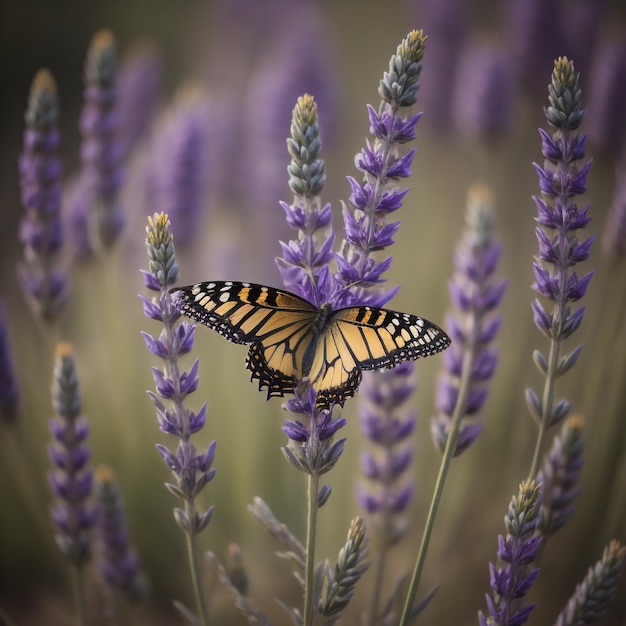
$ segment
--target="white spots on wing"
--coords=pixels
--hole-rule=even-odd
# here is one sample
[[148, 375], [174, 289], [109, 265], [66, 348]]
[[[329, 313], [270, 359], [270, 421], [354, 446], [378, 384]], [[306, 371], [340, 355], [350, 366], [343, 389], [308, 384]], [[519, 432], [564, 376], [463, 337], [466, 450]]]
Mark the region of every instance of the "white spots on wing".
[[223, 303], [229, 301], [230, 297], [230, 291], [223, 291], [219, 297], [219, 301]]
[[400, 334], [404, 341], [407, 342], [411, 339], [411, 334], [407, 330], [406, 328], [402, 328], [400, 332]]

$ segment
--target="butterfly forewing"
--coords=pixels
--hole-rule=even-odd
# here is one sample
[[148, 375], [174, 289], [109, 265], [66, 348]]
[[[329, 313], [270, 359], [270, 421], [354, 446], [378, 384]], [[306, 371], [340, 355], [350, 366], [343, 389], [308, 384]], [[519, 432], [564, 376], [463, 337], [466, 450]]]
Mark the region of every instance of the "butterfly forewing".
[[229, 281], [200, 283], [179, 289], [179, 308], [182, 313], [210, 327], [231, 341], [238, 343], [252, 344], [246, 362], [253, 378], [258, 379], [260, 388], [267, 388], [269, 396], [292, 393], [298, 380], [302, 378], [301, 367], [305, 353], [314, 336], [310, 331], [320, 310], [307, 301], [291, 293], [256, 284]]

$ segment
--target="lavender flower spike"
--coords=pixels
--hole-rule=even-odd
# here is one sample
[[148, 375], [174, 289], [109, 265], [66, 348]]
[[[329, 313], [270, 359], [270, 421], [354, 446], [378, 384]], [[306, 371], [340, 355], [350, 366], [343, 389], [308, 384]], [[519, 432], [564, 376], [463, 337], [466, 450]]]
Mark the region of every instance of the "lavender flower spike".
[[[382, 584], [385, 579], [385, 563], [388, 550], [405, 536], [407, 525], [402, 514], [412, 502], [414, 487], [411, 481], [411, 465], [414, 453], [411, 437], [415, 427], [416, 417], [408, 405], [417, 387], [413, 362], [404, 362], [394, 368], [364, 374], [359, 396], [359, 407], [361, 431], [370, 442], [372, 451], [364, 450], [361, 456], [361, 472], [371, 485], [376, 486], [376, 492], [357, 487], [357, 500], [361, 508], [371, 514], [377, 531], [377, 555], [375, 562], [374, 587], [371, 592], [369, 606], [369, 624], [380, 621], [379, 609]], [[390, 621], [391, 615], [385, 614], [382, 621]], [[391, 611], [394, 603], [388, 602], [385, 606]]]
[[490, 564], [490, 584], [492, 592], [486, 595], [488, 611], [486, 615], [479, 611], [479, 625], [484, 626], [519, 626], [527, 621], [535, 605], [522, 606], [520, 601], [528, 592], [539, 572], [538, 568], [528, 570], [537, 555], [543, 537], [535, 534], [538, 512], [539, 487], [534, 481], [530, 480], [520, 484], [518, 495], [512, 498], [505, 520], [507, 535], [498, 537], [498, 565]]
[[176, 436], [179, 440], [176, 452], [163, 445], [157, 445], [157, 450], [174, 476], [176, 484], [166, 483], [166, 488], [185, 503], [185, 509], [174, 508], [174, 518], [187, 537], [190, 565], [200, 622], [204, 626], [208, 623], [208, 614], [200, 580], [200, 569], [195, 540], [196, 535], [206, 528], [212, 516], [213, 506], [201, 515], [197, 512], [195, 500], [203, 489], [213, 478], [216, 470], [212, 466], [217, 442], [212, 442], [206, 451], [199, 453], [190, 440], [191, 435], [203, 428], [206, 418], [206, 402], [197, 413], [192, 411], [185, 405], [188, 395], [197, 389], [199, 361], [195, 361], [188, 372], [181, 371], [178, 358], [189, 353], [193, 346], [195, 326], [184, 321], [177, 323], [180, 315], [175, 305], [175, 295], [171, 291], [177, 280], [178, 274], [173, 238], [168, 217], [162, 213], [148, 218], [147, 235], [148, 271], [143, 273], [145, 286], [156, 294], [151, 300], [142, 296], [144, 315], [164, 325], [158, 339], [147, 333], [142, 333], [147, 349], [163, 361], [162, 369], [156, 367], [152, 370], [157, 393], [148, 391], [148, 395], [155, 406], [160, 429], [165, 433]]
[[618, 541], [613, 540], [605, 549], [601, 560], [596, 563], [594, 567], [590, 568], [582, 583], [577, 585], [575, 594], [571, 597], [566, 606], [557, 619], [554, 626], [575, 626], [579, 624], [591, 624], [606, 614], [608, 603], [615, 594], [618, 583], [618, 578], [626, 560], [626, 547], [621, 546]]
[[541, 486], [541, 502], [538, 525], [538, 530], [546, 539], [560, 529], [567, 522], [573, 511], [572, 502], [579, 493], [578, 478], [583, 465], [583, 459], [582, 455], [584, 446], [583, 431], [583, 418], [578, 415], [573, 415], [566, 420], [559, 435], [555, 437], [550, 453], [546, 457], [537, 479]]
[[101, 577], [112, 596], [117, 593], [121, 594], [131, 603], [138, 603], [145, 597], [147, 590], [146, 581], [141, 570], [140, 561], [135, 549], [131, 546], [121, 494], [113, 471], [109, 466], [101, 465], [96, 468], [96, 495], [98, 503], [98, 522], [96, 527], [99, 547], [98, 562]]
[[25, 118], [24, 148], [19, 160], [21, 198], [25, 211], [19, 227], [19, 239], [24, 248], [24, 259], [18, 266], [18, 274], [23, 291], [34, 313], [47, 323], [53, 323], [61, 316], [69, 295], [67, 272], [60, 259], [64, 241], [63, 225], [61, 219], [61, 185], [62, 163], [58, 153], [60, 138], [58, 127], [59, 109], [56, 82], [48, 70], [42, 69], [34, 77]]
[[190, 245], [198, 235], [205, 206], [206, 196], [208, 100], [202, 86], [197, 84], [186, 84], [177, 92], [174, 104], [162, 118], [156, 130], [150, 170], [147, 177], [150, 188], [147, 195], [159, 212], [166, 213], [170, 219], [179, 250]]
[[[281, 203], [288, 224], [297, 231], [297, 238], [286, 243], [280, 242], [283, 253], [276, 261], [285, 286], [318, 305], [329, 301], [332, 290], [332, 279], [328, 267], [332, 257], [332, 247], [334, 240], [331, 222], [331, 208], [328, 204], [322, 207], [320, 195], [326, 185], [325, 164], [320, 157], [321, 147], [317, 106], [312, 96], [306, 94], [298, 99], [292, 115], [291, 135], [286, 144], [292, 159], [288, 169], [290, 187], [294, 194], [293, 204]], [[293, 413], [304, 416], [306, 424], [299, 420], [286, 420], [282, 429], [294, 444], [282, 450], [291, 466], [310, 475], [320, 475], [332, 469], [342, 453], [345, 439], [333, 443], [333, 435], [347, 423], [343, 418], [332, 420], [331, 412], [319, 410], [315, 405], [315, 391], [304, 383], [296, 392], [296, 397], [288, 401], [286, 407]], [[320, 503], [328, 498], [331, 490], [327, 489]]]
[[81, 156], [83, 166], [80, 176], [84, 178], [84, 196], [81, 203], [77, 203], [76, 211], [72, 218], [74, 228], [77, 232], [77, 240], [91, 248], [78, 250], [78, 254], [87, 255], [91, 252], [110, 248], [120, 235], [124, 225], [124, 217], [119, 204], [119, 191], [123, 178], [122, 161], [124, 157], [124, 145], [118, 134], [120, 119], [117, 109], [117, 93], [116, 88], [117, 60], [116, 43], [111, 31], [101, 30], [93, 37], [85, 63], [85, 76], [84, 105], [80, 120], [80, 130], [82, 135]]
[[93, 474], [89, 464], [90, 450], [85, 444], [89, 431], [89, 427], [84, 417], [81, 416], [81, 400], [78, 378], [76, 372], [72, 347], [66, 343], [60, 343], [57, 348], [52, 387], [52, 401], [56, 416], [50, 420], [50, 428], [54, 443], [48, 447], [48, 453], [53, 469], [49, 474], [49, 479], [55, 499], [51, 512], [52, 519], [57, 529], [56, 540], [59, 549], [72, 565], [79, 569], [90, 560], [91, 552], [91, 530], [96, 520], [95, 510], [89, 502], [92, 490]]
[[387, 216], [401, 207], [402, 201], [408, 190], [398, 189], [394, 184], [398, 179], [410, 176], [410, 168], [416, 149], [401, 156], [399, 146], [415, 139], [415, 127], [421, 117], [421, 113], [408, 115], [404, 110], [416, 104], [426, 39], [426, 35], [420, 30], [410, 32], [390, 60], [389, 71], [385, 72], [378, 91], [382, 99], [378, 112], [369, 106], [370, 131], [374, 139], [355, 157], [355, 166], [364, 174], [361, 183], [348, 176], [352, 191], [348, 206], [344, 205], [345, 238], [340, 254], [335, 255], [339, 270], [334, 278], [336, 285], [332, 303], [334, 307], [362, 304], [382, 306], [392, 298], [397, 289], [380, 292], [379, 285], [384, 282], [382, 275], [391, 265], [391, 258], [377, 263], [371, 256], [371, 252], [383, 250], [394, 243], [393, 237], [399, 228], [400, 222], [386, 223]]
[[570, 304], [583, 298], [593, 275], [592, 271], [580, 277], [571, 268], [587, 259], [593, 236], [579, 242], [577, 232], [586, 226], [591, 219], [587, 216], [589, 206], [580, 209], [574, 200], [586, 190], [586, 179], [591, 162], [583, 163], [586, 135], [579, 135], [577, 131], [586, 113], [582, 106], [582, 94], [578, 85], [579, 75], [575, 73], [573, 63], [562, 56], [555, 61], [549, 93], [546, 117], [549, 124], [555, 128], [552, 136], [540, 129], [545, 166], [534, 164], [539, 176], [541, 198], [534, 198], [538, 211], [536, 234], [539, 245], [539, 254], [534, 263], [535, 282], [532, 287], [539, 294], [554, 303], [550, 312], [537, 298], [532, 304], [536, 326], [550, 339], [549, 357], [537, 350], [533, 355], [536, 366], [545, 377], [544, 389], [541, 398], [531, 389], [526, 390], [526, 399], [529, 410], [539, 424], [539, 433], [530, 475], [537, 475], [548, 428], [566, 417], [570, 410], [570, 403], [564, 399], [554, 401], [556, 379], [567, 371], [575, 364], [580, 353], [580, 346], [567, 355], [561, 355], [561, 343], [578, 329], [583, 319], [584, 306], [571, 311]]
[[502, 248], [493, 239], [494, 199], [490, 190], [482, 184], [478, 184], [469, 189], [465, 232], [457, 247], [454, 261], [455, 272], [449, 286], [451, 298], [457, 314], [447, 316], [447, 327], [453, 343], [444, 354], [444, 371], [439, 380], [436, 402], [438, 414], [431, 422], [431, 432], [435, 446], [443, 452], [455, 420], [466, 419], [467, 423], [460, 422], [454, 455], [459, 455], [475, 442], [482, 430], [484, 424], [467, 421], [476, 417], [483, 407], [488, 395], [486, 384], [494, 374], [497, 364], [498, 351], [491, 346], [501, 325], [501, 317], [495, 312], [506, 290], [506, 282], [497, 280], [494, 276]]

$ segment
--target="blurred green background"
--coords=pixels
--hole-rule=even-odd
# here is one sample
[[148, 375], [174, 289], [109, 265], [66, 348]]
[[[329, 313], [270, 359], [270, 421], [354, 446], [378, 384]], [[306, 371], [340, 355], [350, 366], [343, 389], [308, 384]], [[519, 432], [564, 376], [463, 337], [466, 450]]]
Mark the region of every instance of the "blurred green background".
[[[339, 229], [340, 201], [350, 195], [345, 175], [356, 175], [353, 160], [369, 132], [365, 104], [378, 105], [377, 85], [392, 53], [411, 28], [427, 27], [433, 2], [279, 2], [134, 0], [130, 2], [27, 1], [0, 6], [0, 203], [3, 212], [0, 281], [20, 390], [20, 414], [16, 423], [0, 425], [0, 604], [19, 625], [72, 623], [71, 595], [66, 567], [56, 549], [49, 520], [50, 490], [46, 477], [50, 386], [55, 342], [63, 338], [74, 345], [95, 464], [106, 462], [116, 470], [124, 495], [129, 524], [151, 586], [147, 603], [132, 616], [135, 624], [166, 624], [179, 622], [170, 602], [176, 597], [192, 605], [183, 537], [171, 515], [175, 500], [162, 486], [170, 476], [155, 449], [155, 443], [175, 444], [160, 432], [145, 390], [153, 387], [150, 367], [158, 364], [140, 338], [140, 330], [158, 333], [157, 325], [144, 317], [136, 294], [144, 292], [138, 269], [148, 267], [144, 244], [147, 209], [138, 201], [143, 143], [131, 153], [123, 195], [129, 221], [122, 240], [110, 254], [72, 266], [72, 297], [59, 328], [46, 330], [29, 313], [14, 272], [21, 253], [16, 236], [21, 211], [16, 167], [30, 82], [38, 67], [48, 66], [58, 80], [65, 179], [77, 172], [83, 61], [90, 38], [103, 26], [115, 32], [121, 57], [139, 36], [155, 40], [163, 63], [162, 107], [166, 107], [177, 87], [190, 77], [205, 83], [209, 99], [234, 112], [234, 121], [214, 124], [230, 132], [213, 158], [201, 231], [189, 248], [177, 250], [182, 283], [212, 279], [258, 280], [278, 286], [281, 282], [271, 260], [280, 252], [277, 239], [289, 237], [277, 199], [291, 200], [284, 173], [289, 117], [271, 121], [254, 87], [281, 73], [280, 41], [312, 27], [317, 48], [328, 58], [324, 71], [331, 94], [321, 115], [328, 183], [324, 199], [332, 202]], [[533, 348], [547, 349], [547, 341], [534, 326], [530, 309], [535, 208], [530, 196], [539, 192], [532, 161], [541, 162], [539, 134], [552, 58], [536, 86], [517, 83], [511, 128], [496, 137], [472, 137], [452, 122], [441, 132], [428, 123], [437, 112], [422, 105], [410, 191], [404, 203], [389, 284], [403, 287], [390, 306], [443, 322], [454, 246], [462, 231], [467, 186], [480, 179], [493, 188], [497, 198], [497, 231], [504, 248], [498, 274], [510, 282], [502, 307], [504, 322], [498, 342], [501, 357], [484, 414], [487, 426], [475, 447], [453, 463], [420, 589], [441, 588], [420, 624], [473, 624], [489, 582], [487, 563], [494, 560], [508, 502], [529, 469], [536, 433], [522, 396], [527, 385], [540, 390], [543, 381], [530, 361]], [[568, 397], [586, 421], [585, 464], [573, 518], [550, 542], [540, 561], [541, 572], [529, 599], [539, 603], [530, 623], [550, 624], [611, 537], [626, 541], [626, 326], [626, 267], [603, 254], [602, 237], [613, 194], [618, 153], [589, 143], [586, 155], [594, 160], [585, 201], [592, 204], [589, 232], [598, 237], [585, 268], [597, 270], [584, 302], [588, 314], [569, 346], [586, 345], [577, 366], [558, 383], [558, 395]], [[289, 622], [272, 598], [300, 605], [299, 592], [285, 562], [274, 556], [276, 546], [245, 508], [258, 494], [300, 538], [304, 533], [305, 479], [286, 464], [279, 449], [286, 441], [280, 428], [285, 415], [278, 398], [266, 403], [244, 368], [245, 348], [226, 343], [218, 335], [199, 328], [193, 354], [201, 357], [199, 390], [191, 397], [196, 407], [209, 401], [207, 425], [194, 442], [200, 448], [217, 438], [216, 479], [204, 490], [202, 505], [215, 505], [214, 517], [200, 544], [223, 558], [229, 541], [240, 543], [250, 572], [252, 598], [278, 625]], [[439, 357], [418, 362], [419, 390], [413, 401], [419, 413], [413, 476], [417, 493], [410, 510], [408, 537], [391, 554], [387, 586], [412, 567], [440, 459], [429, 438]], [[334, 492], [320, 514], [318, 557], [335, 559], [352, 518], [360, 512], [352, 495], [359, 478], [359, 453], [362, 445], [356, 399], [345, 404], [347, 449], [328, 479]], [[506, 48], [509, 41], [503, 17], [505, 3], [478, 1], [468, 4], [448, 2], [450, 12], [464, 6], [467, 38], [486, 38]], [[231, 600], [206, 568], [214, 624], [243, 623]], [[597, 41], [626, 37], [623, 2], [603, 3]], [[255, 186], [252, 168], [267, 161], [279, 187], [274, 197]], [[355, 623], [366, 605], [371, 580], [364, 577], [343, 623]], [[622, 624], [626, 618], [626, 585], [623, 580], [605, 624]], [[94, 572], [90, 570], [88, 587], [93, 625], [101, 602]], [[588, 103], [595, 50], [591, 50], [582, 80], [584, 103]], [[264, 147], [254, 140], [273, 124], [279, 125], [275, 146]], [[561, 3], [566, 11], [589, 3], [570, 1]], [[452, 74], [438, 78], [444, 85], [456, 79]], [[293, 41], [293, 56], [305, 54]], [[615, 128], [626, 125], [625, 109]], [[427, 46], [424, 77], [430, 65]]]

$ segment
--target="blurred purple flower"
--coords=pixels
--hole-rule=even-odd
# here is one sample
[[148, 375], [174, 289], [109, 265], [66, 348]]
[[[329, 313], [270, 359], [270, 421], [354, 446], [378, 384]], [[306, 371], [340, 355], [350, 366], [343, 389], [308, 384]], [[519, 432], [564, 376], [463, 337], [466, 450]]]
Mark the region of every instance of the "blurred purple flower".
[[[120, 118], [117, 106], [117, 56], [115, 39], [109, 30], [101, 30], [92, 38], [85, 64], [84, 104], [79, 125], [82, 136], [81, 154], [82, 168], [79, 176], [84, 179], [78, 189], [84, 191], [84, 196], [75, 198], [70, 219], [77, 255], [84, 258], [97, 251], [110, 248], [119, 237], [124, 226], [125, 218], [119, 205], [119, 191], [124, 175], [122, 163], [125, 153], [125, 147], [119, 136]], [[90, 248], [78, 248], [86, 242]]]
[[578, 485], [579, 477], [583, 464], [583, 459], [582, 455], [584, 446], [583, 431], [583, 421], [580, 416], [574, 415], [566, 420], [559, 434], [555, 438], [551, 449], [544, 461], [542, 468], [537, 477], [537, 481], [541, 486], [541, 499], [538, 525], [538, 529], [544, 538], [544, 542], [567, 522], [573, 511], [572, 502], [581, 490]]
[[428, 36], [428, 46], [427, 61], [420, 81], [421, 87], [420, 102], [427, 119], [427, 127], [441, 133], [448, 131], [452, 126], [452, 113], [453, 91], [457, 69], [459, 65], [465, 40], [470, 27], [470, 22], [467, 8], [468, 4], [465, 0], [421, 0], [417, 3], [416, 20]]
[[245, 186], [256, 238], [261, 241], [275, 240], [277, 234], [282, 237], [283, 231], [276, 231], [276, 225], [267, 215], [273, 215], [281, 198], [285, 197], [286, 190], [284, 172], [289, 162], [284, 149], [285, 131], [289, 124], [294, 101], [303, 94], [311, 94], [321, 111], [322, 129], [329, 146], [335, 134], [336, 100], [330, 34], [323, 21], [323, 16], [314, 3], [286, 3], [280, 9], [273, 7], [281, 24], [289, 24], [288, 28], [282, 27], [275, 33], [275, 41], [247, 89], [245, 117], [248, 161], [245, 165], [249, 181]]
[[512, 128], [516, 101], [515, 94], [516, 85], [515, 74], [508, 52], [502, 47], [484, 42], [476, 42], [466, 46], [458, 69], [453, 104], [453, 110], [456, 126], [459, 130], [479, 139], [498, 139], [506, 135]]
[[626, 135], [626, 117], [623, 113], [626, 109], [626, 41], [622, 38], [617, 40], [601, 41], [593, 58], [590, 76], [587, 128], [590, 141], [598, 151], [617, 153], [623, 146]]
[[0, 299], [0, 415], [8, 422], [14, 422], [17, 418], [19, 406], [19, 396], [16, 375], [9, 339], [8, 324], [4, 304]]
[[93, 473], [89, 464], [90, 450], [85, 442], [89, 433], [88, 423], [81, 415], [81, 400], [72, 347], [66, 343], [60, 343], [57, 348], [52, 387], [52, 402], [56, 416], [50, 420], [50, 429], [54, 442], [48, 448], [48, 455], [53, 468], [49, 475], [49, 480], [55, 500], [51, 510], [51, 516], [56, 528], [56, 542], [63, 555], [77, 568], [81, 567], [91, 558], [91, 531], [96, 521], [96, 510], [89, 501], [92, 493]]
[[[570, 268], [588, 258], [593, 236], [579, 242], [577, 232], [585, 227], [591, 219], [587, 215], [589, 206], [579, 209], [575, 197], [585, 192], [590, 162], [583, 163], [586, 135], [579, 135], [577, 131], [586, 113], [582, 106], [582, 93], [578, 85], [579, 79], [572, 62], [562, 57], [555, 61], [549, 92], [549, 105], [546, 109], [547, 122], [555, 129], [552, 136], [540, 128], [544, 166], [534, 165], [539, 177], [541, 197], [533, 197], [538, 211], [536, 234], [539, 245], [538, 255], [533, 263], [535, 278], [532, 288], [543, 297], [553, 301], [553, 309], [549, 312], [537, 298], [532, 304], [535, 325], [552, 341], [548, 358], [537, 349], [533, 355], [535, 365], [545, 377], [544, 390], [540, 395], [530, 388], [526, 390], [527, 406], [540, 428], [530, 476], [537, 475], [548, 428], [565, 418], [570, 410], [570, 403], [564, 399], [554, 400], [555, 381], [575, 364], [580, 353], [580, 346], [567, 355], [561, 355], [561, 343], [581, 326], [585, 306], [572, 310], [569, 304], [583, 298], [593, 274], [593, 270], [581, 277]], [[547, 404], [541, 398], [551, 398]]]
[[157, 126], [150, 149], [150, 160], [148, 166], [147, 183], [150, 187], [147, 194], [150, 199], [150, 210], [166, 213], [170, 220], [177, 243], [181, 248], [190, 245], [198, 235], [204, 207], [206, 201], [208, 102], [201, 85], [189, 85], [180, 89], [173, 105]]
[[607, 219], [605, 224], [603, 236], [603, 250], [610, 258], [619, 259], [626, 257], [626, 154], [624, 154], [616, 166], [615, 185], [613, 196]]
[[479, 625], [484, 626], [492, 625], [507, 626], [519, 626], [525, 623], [536, 605], [521, 606], [521, 600], [529, 591], [539, 572], [538, 568], [530, 569], [530, 565], [536, 559], [542, 540], [541, 535], [535, 535], [537, 523], [539, 487], [534, 481], [526, 481], [520, 484], [518, 495], [512, 498], [505, 520], [506, 536], [498, 535], [498, 564], [489, 564], [491, 594], [486, 594], [487, 614], [479, 613]]
[[56, 83], [50, 71], [43, 69], [34, 76], [25, 117], [26, 127], [24, 135], [23, 151], [19, 159], [21, 198], [25, 213], [20, 222], [19, 239], [24, 248], [24, 260], [18, 264], [18, 276], [25, 295], [34, 313], [49, 324], [58, 320], [66, 304], [69, 293], [67, 272], [60, 262], [60, 258], [64, 242], [64, 235], [60, 212], [62, 163], [58, 153], [60, 138], [58, 127], [58, 100]]
[[413, 487], [407, 474], [413, 458], [413, 448], [410, 438], [415, 426], [416, 416], [407, 405], [416, 388], [413, 362], [404, 362], [392, 369], [365, 374], [360, 390], [359, 412], [362, 432], [372, 445], [372, 452], [364, 450], [361, 457], [361, 471], [364, 477], [377, 487], [375, 494], [358, 486], [356, 495], [361, 508], [371, 514], [376, 514], [381, 534], [382, 547], [386, 548], [396, 543], [406, 532], [406, 524], [397, 516], [410, 505], [413, 493]]
[[562, 19], [559, 0], [527, 0], [523, 2], [516, 0], [508, 0], [505, 6], [505, 32], [504, 37], [512, 49], [516, 72], [522, 81], [534, 89], [544, 89], [544, 78], [550, 70], [553, 61], [562, 49], [564, 37]]
[[197, 413], [185, 407], [186, 396], [196, 390], [199, 382], [198, 376], [199, 360], [195, 360], [188, 372], [180, 371], [179, 358], [192, 350], [196, 326], [183, 321], [178, 323], [180, 315], [175, 304], [175, 296], [171, 291], [177, 281], [179, 268], [176, 261], [173, 237], [168, 216], [162, 213], [148, 219], [147, 236], [147, 247], [149, 260], [148, 271], [143, 273], [144, 285], [156, 294], [152, 299], [142, 296], [145, 316], [162, 323], [163, 327], [158, 338], [142, 331], [142, 335], [149, 351], [164, 361], [163, 369], [152, 368], [157, 393], [147, 392], [155, 407], [160, 429], [179, 438], [178, 448], [175, 453], [163, 445], [156, 446], [164, 461], [176, 478], [176, 485], [165, 483], [168, 490], [186, 503], [185, 511], [177, 508], [174, 513], [177, 522], [184, 532], [193, 537], [207, 526], [212, 515], [213, 506], [200, 516], [195, 509], [195, 499], [205, 486], [213, 479], [216, 470], [212, 467], [216, 446], [214, 440], [205, 452], [197, 452], [189, 437], [203, 428], [206, 418], [206, 402]]
[[[483, 185], [477, 184], [468, 191], [467, 228], [457, 247], [454, 260], [455, 272], [449, 286], [451, 299], [457, 313], [447, 317], [447, 329], [453, 341], [451, 346], [444, 354], [444, 371], [439, 380], [436, 402], [438, 415], [431, 420], [431, 433], [436, 447], [443, 452], [456, 414], [459, 419], [477, 417], [487, 399], [488, 391], [486, 384], [492, 377], [496, 369], [498, 356], [497, 350], [490, 345], [494, 340], [501, 323], [501, 317], [495, 312], [506, 290], [506, 282], [495, 279], [495, 273], [502, 248], [493, 239], [494, 199], [490, 190]], [[454, 455], [459, 455], [474, 443], [482, 430], [483, 423], [461, 423]]]
[[155, 43], [149, 40], [139, 40], [133, 44], [124, 56], [120, 65], [118, 79], [119, 136], [124, 145], [124, 152], [128, 153], [146, 134], [154, 118], [157, 109], [162, 79], [162, 61], [159, 49]]
[[147, 591], [146, 581], [141, 569], [140, 559], [130, 540], [122, 498], [113, 470], [109, 466], [101, 465], [96, 468], [96, 495], [98, 506], [98, 519], [96, 527], [99, 551], [98, 556], [98, 565], [101, 577], [106, 587], [112, 592], [121, 593], [130, 603], [137, 603], [144, 599]]

